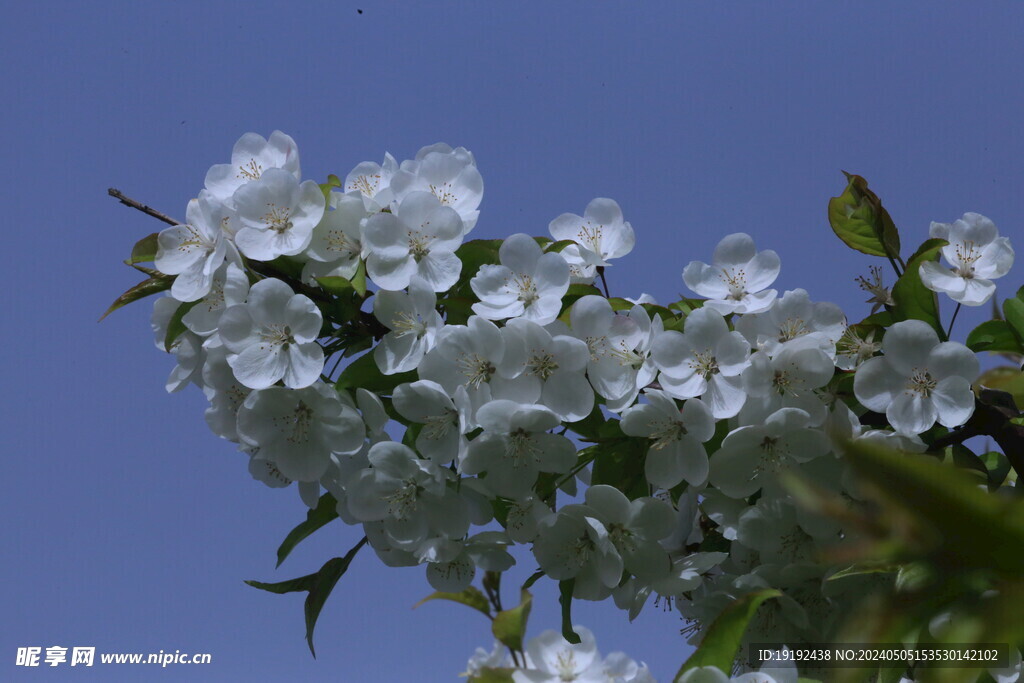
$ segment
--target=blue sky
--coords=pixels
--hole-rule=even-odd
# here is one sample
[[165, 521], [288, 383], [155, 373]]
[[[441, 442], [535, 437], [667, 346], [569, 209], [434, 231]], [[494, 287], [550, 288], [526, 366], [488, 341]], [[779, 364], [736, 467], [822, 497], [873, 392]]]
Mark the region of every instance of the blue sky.
[[[453, 681], [476, 645], [490, 645], [488, 624], [478, 615], [443, 602], [409, 609], [430, 590], [420, 570], [387, 570], [368, 552], [359, 556], [328, 602], [317, 629], [319, 660], [311, 660], [304, 644], [301, 596], [271, 596], [243, 585], [242, 579], [279, 580], [308, 573], [353, 544], [362, 534], [338, 524], [325, 529], [274, 571], [276, 545], [305, 512], [295, 491], [273, 491], [249, 479], [245, 457], [209, 433], [201, 417], [205, 401], [196, 389], [168, 397], [162, 386], [172, 364], [151, 343], [148, 302], [95, 321], [113, 298], [138, 279], [121, 262], [136, 239], [162, 226], [106, 197], [109, 186], [179, 217], [211, 164], [226, 162], [239, 134], [281, 129], [297, 139], [305, 177], [320, 179], [391, 152], [400, 160], [439, 140], [474, 151], [487, 188], [474, 238], [546, 233], [548, 221], [601, 195], [617, 199], [637, 233], [637, 248], [608, 272], [613, 295], [651, 293], [665, 301], [684, 291], [679, 272], [692, 259], [707, 260], [720, 236], [742, 230], [782, 257], [779, 291], [803, 286], [817, 299], [837, 301], [856, 319], [868, 310], [852, 279], [877, 261], [848, 252], [827, 227], [826, 204], [844, 185], [841, 169], [866, 176], [900, 227], [907, 253], [924, 239], [930, 220], [949, 222], [968, 210], [986, 214], [1018, 244], [1024, 207], [1021, 128], [1024, 7], [1017, 3], [836, 2], [748, 3], [372, 3], [316, 3], [18, 3], [7, 8], [0, 34], [6, 163], [0, 167], [6, 229], [2, 347], [4, 359], [2, 534], [0, 670], [4, 679]], [[668, 681], [686, 654], [677, 615], [649, 607], [632, 626], [611, 604], [576, 606], [576, 619], [594, 629], [603, 652], [621, 648]], [[209, 651], [212, 666], [67, 668], [31, 673], [13, 666], [18, 646], [90, 646], [106, 652]], [[538, 589], [530, 634], [558, 625], [555, 594]], [[1022, 282], [1013, 272], [999, 284], [1002, 297]], [[984, 313], [958, 320], [961, 336]], [[511, 575], [521, 581], [534, 569], [524, 564]]]

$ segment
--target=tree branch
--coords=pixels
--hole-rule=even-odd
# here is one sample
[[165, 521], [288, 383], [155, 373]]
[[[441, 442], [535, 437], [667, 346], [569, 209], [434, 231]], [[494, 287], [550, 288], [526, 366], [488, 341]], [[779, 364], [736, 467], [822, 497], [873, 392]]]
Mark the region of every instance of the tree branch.
[[165, 214], [154, 209], [149, 206], [128, 197], [115, 188], [108, 188], [108, 195], [118, 199], [120, 203], [140, 211], [155, 218], [171, 225], [181, 225], [183, 222], [170, 217]]

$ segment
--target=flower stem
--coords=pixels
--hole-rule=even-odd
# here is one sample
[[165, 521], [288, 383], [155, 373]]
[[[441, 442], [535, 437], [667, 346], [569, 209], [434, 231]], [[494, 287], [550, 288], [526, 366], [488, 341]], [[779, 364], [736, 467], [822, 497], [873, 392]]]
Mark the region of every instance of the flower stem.
[[608, 286], [605, 276], [605, 270], [604, 266], [598, 266], [597, 270], [600, 276], [606, 298], [611, 299]]
[[950, 337], [957, 315], [961, 309], [961, 305], [962, 304], [958, 303], [954, 311], [950, 324], [946, 333], [947, 341]]
[[115, 188], [108, 188], [108, 195], [118, 199], [120, 203], [140, 211], [171, 225], [182, 225], [183, 222], [170, 217], [148, 206], [126, 196]]

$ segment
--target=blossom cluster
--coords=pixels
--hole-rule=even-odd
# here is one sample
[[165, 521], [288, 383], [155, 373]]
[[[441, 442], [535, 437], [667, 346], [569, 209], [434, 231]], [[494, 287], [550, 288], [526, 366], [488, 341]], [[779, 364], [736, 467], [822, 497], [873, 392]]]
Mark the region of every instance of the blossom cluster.
[[[860, 579], [826, 582], [835, 569], [817, 562], [818, 551], [856, 533], [797, 505], [783, 484], [786, 473], [798, 473], [854, 503], [861, 497], [840, 456], [849, 440], [882, 441], [905, 451], [924, 451], [929, 432], [962, 425], [972, 416], [979, 364], [975, 353], [918, 319], [888, 325], [851, 325], [838, 305], [812, 300], [804, 289], [773, 290], [781, 259], [742, 232], [724, 237], [707, 263], [695, 260], [682, 270], [682, 281], [697, 297], [660, 306], [652, 297], [616, 298], [599, 288], [613, 262], [633, 250], [635, 233], [616, 201], [598, 197], [579, 215], [568, 212], [551, 220], [546, 238], [515, 234], [498, 243], [466, 239], [479, 220], [484, 184], [472, 152], [442, 144], [424, 147], [410, 160], [359, 163], [344, 179], [322, 185], [302, 179], [297, 148], [291, 137], [277, 131], [267, 139], [250, 132], [236, 143], [229, 163], [212, 166], [183, 223], [159, 233], [155, 269], [176, 279], [152, 313], [157, 345], [177, 358], [166, 388], [200, 387], [210, 402], [205, 417], [211, 430], [247, 454], [251, 476], [272, 487], [295, 486], [311, 508], [328, 492], [342, 521], [360, 526], [386, 566], [423, 566], [433, 588], [454, 593], [468, 588], [478, 571], [503, 572], [517, 563], [511, 546], [523, 545], [546, 577], [570, 584], [574, 599], [612, 600], [633, 619], [652, 596], [680, 610], [694, 642], [732, 600], [764, 587], [784, 592], [760, 610], [748, 638], [795, 643], [820, 638], [857, 599]], [[968, 214], [951, 225], [932, 224], [952, 269], [930, 261], [921, 268], [922, 283], [969, 306], [986, 302], [1014, 259], [1009, 243], [984, 216]], [[574, 660], [581, 667], [626, 667], [612, 680], [649, 681], [624, 659], [599, 663], [591, 638]], [[556, 678], [546, 634], [531, 655], [536, 671], [521, 680], [592, 680]], [[339, 377], [327, 366], [347, 362]]]

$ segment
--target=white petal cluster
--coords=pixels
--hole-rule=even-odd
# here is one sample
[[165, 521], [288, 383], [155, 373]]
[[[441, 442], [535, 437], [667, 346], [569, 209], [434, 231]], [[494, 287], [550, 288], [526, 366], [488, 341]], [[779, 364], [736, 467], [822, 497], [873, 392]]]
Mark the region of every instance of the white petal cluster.
[[[301, 177], [295, 141], [278, 131], [267, 139], [248, 133], [235, 146], [230, 163], [211, 167], [204, 189], [188, 204], [185, 222], [159, 234], [154, 265], [175, 282], [154, 305], [152, 324], [156, 346], [176, 357], [167, 390], [198, 384], [210, 403], [204, 417], [213, 433], [239, 445], [252, 477], [275, 489], [295, 485], [307, 506], [332, 505], [344, 523], [358, 526], [385, 566], [420, 566], [436, 591], [461, 592], [482, 572], [505, 572], [525, 556], [552, 581], [571, 581], [574, 599], [613, 600], [632, 620], [649, 601], [680, 610], [692, 643], [736, 598], [769, 587], [784, 593], [758, 610], [747, 641], [804, 643], [825, 633], [858, 599], [819, 560], [821, 548], [857, 534], [796, 505], [782, 482], [793, 472], [858, 505], [842, 453], [851, 440], [879, 441], [908, 452], [926, 451], [938, 432], [965, 424], [974, 412], [978, 357], [922, 320], [848, 325], [842, 310], [797, 288], [777, 297], [778, 256], [740, 232], [720, 241], [710, 265], [693, 260], [682, 272], [686, 285], [703, 298], [660, 306], [653, 297], [607, 298], [588, 284], [634, 247], [635, 233], [613, 199], [594, 199], [581, 216], [566, 212], [548, 225], [554, 242], [520, 233], [501, 241], [465, 240], [480, 218], [483, 182], [472, 153], [440, 144], [421, 149], [413, 160], [358, 163], [345, 178], [320, 185]], [[950, 268], [931, 261], [921, 267], [922, 283], [968, 306], [986, 302], [1013, 261], [1013, 250], [987, 218], [968, 213], [951, 225], [932, 224]], [[473, 655], [467, 676], [492, 668], [514, 668], [514, 681], [651, 681], [647, 668], [617, 652], [602, 659], [589, 631], [577, 626], [582, 644], [570, 645], [554, 632], [543, 633], [512, 661], [503, 647]], [[687, 671], [682, 681], [793, 681], [795, 669], [749, 671], [735, 677], [707, 667]]]

